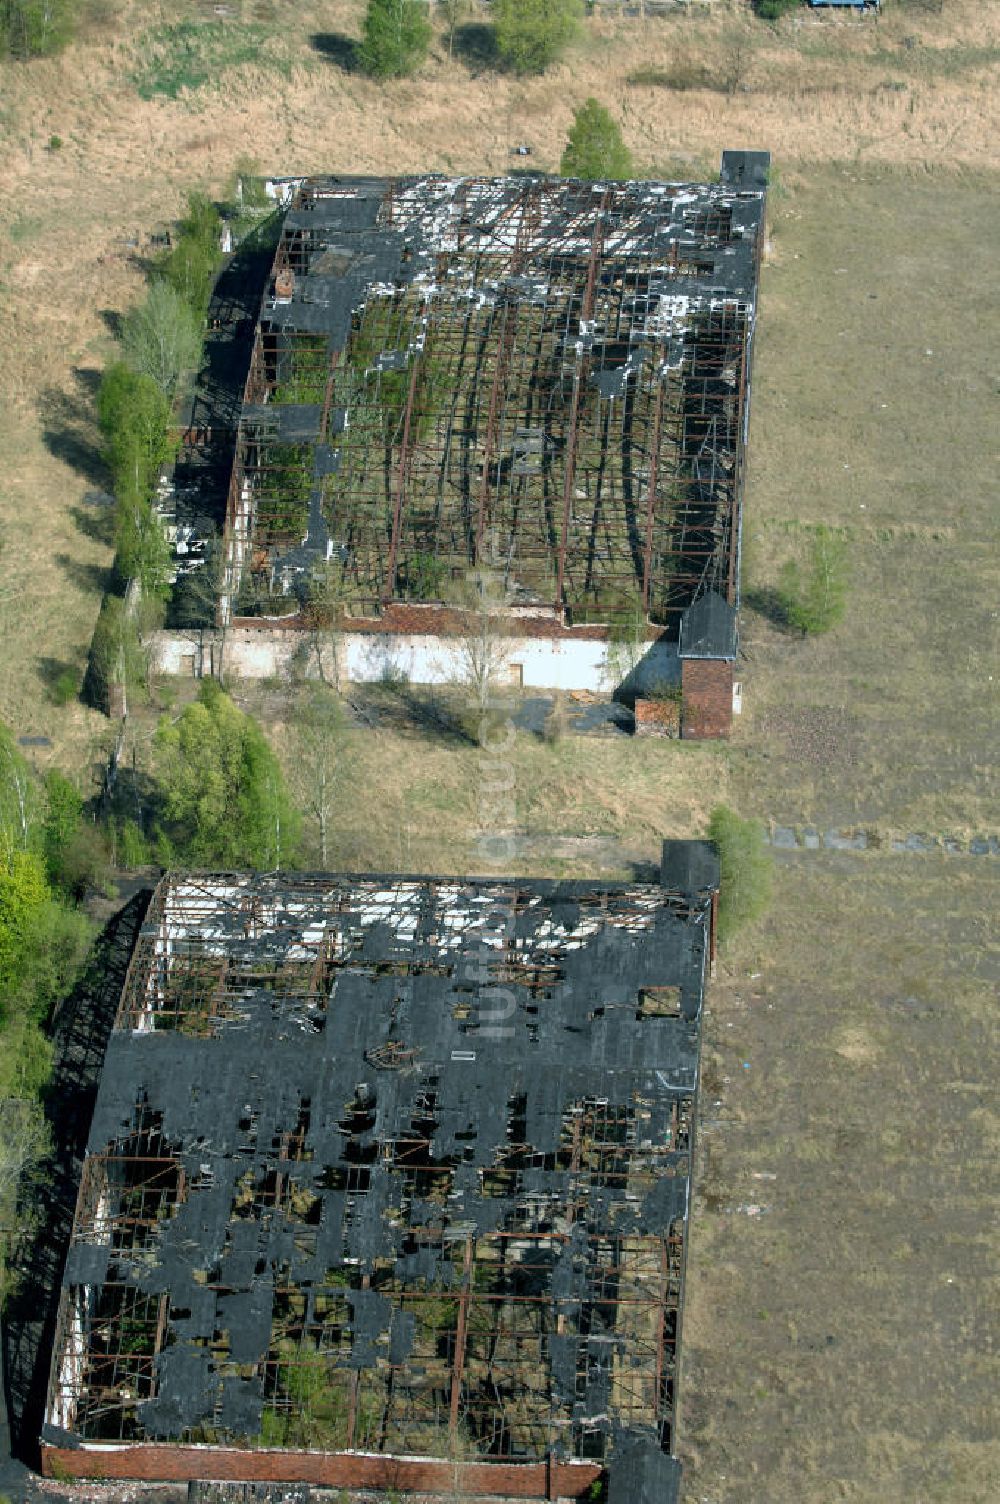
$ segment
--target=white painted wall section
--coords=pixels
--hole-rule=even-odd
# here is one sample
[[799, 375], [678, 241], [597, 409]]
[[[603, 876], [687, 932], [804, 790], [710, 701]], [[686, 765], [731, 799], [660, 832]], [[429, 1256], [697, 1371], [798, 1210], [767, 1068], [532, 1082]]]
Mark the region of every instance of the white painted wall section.
[[[680, 682], [680, 665], [675, 644], [651, 642], [642, 654], [605, 641], [527, 637], [508, 639], [497, 680], [531, 689], [587, 690], [606, 694], [623, 688], [637, 694]], [[468, 676], [460, 645], [436, 635], [345, 633], [340, 638], [341, 675], [349, 681], [363, 683], [396, 677], [417, 684], [452, 684], [464, 682]], [[225, 635], [224, 671], [249, 679], [280, 677], [290, 671], [292, 657], [303, 639], [298, 632], [261, 628], [233, 628]], [[218, 635], [159, 632], [152, 641], [155, 671], [169, 675], [200, 676], [213, 672], [220, 646]]]

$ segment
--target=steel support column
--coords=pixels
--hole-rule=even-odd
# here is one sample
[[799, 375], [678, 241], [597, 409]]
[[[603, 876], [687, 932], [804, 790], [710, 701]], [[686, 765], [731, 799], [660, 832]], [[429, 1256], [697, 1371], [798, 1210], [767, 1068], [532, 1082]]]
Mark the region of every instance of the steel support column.
[[[654, 512], [658, 472], [659, 446], [667, 376], [665, 365], [659, 379], [652, 426], [650, 449], [650, 470], [647, 497], [646, 524], [644, 546], [642, 598], [644, 614], [648, 616], [649, 610]], [[661, 350], [661, 360], [665, 355]]]
[[[564, 462], [563, 513], [557, 559], [557, 577], [555, 597], [555, 609], [562, 609], [569, 522], [572, 505], [575, 476], [578, 422], [581, 396], [589, 364], [587, 353], [581, 353], [576, 366]], [[592, 317], [596, 281], [603, 241], [604, 218], [609, 196], [605, 190], [595, 221], [588, 267], [587, 280], [581, 310], [581, 322]]]
[[463, 1270], [463, 1286], [459, 1299], [459, 1307], [456, 1328], [455, 1349], [450, 1400], [450, 1416], [449, 1431], [452, 1451], [454, 1452], [458, 1424], [469, 1304], [471, 1294], [473, 1239], [469, 1235], [466, 1240]]
[[738, 578], [737, 573], [741, 519], [741, 501], [743, 485], [743, 417], [747, 391], [747, 358], [749, 330], [747, 329], [740, 340], [741, 352], [737, 409], [735, 428], [733, 487], [729, 523], [727, 585], [727, 602], [731, 605], [737, 605]]
[[385, 581], [382, 596], [383, 604], [387, 604], [392, 600], [395, 590], [396, 568], [406, 481], [406, 471], [409, 455], [409, 440], [417, 377], [422, 354], [418, 353], [414, 357], [411, 369], [406, 402], [397, 476], [397, 484], [390, 545]]
[[490, 479], [490, 470], [493, 460], [499, 423], [500, 393], [501, 388], [506, 379], [513, 347], [517, 318], [516, 307], [508, 302], [503, 308], [494, 375], [491, 389], [482, 465], [483, 465], [477, 514], [474, 554], [474, 563], [480, 565]]

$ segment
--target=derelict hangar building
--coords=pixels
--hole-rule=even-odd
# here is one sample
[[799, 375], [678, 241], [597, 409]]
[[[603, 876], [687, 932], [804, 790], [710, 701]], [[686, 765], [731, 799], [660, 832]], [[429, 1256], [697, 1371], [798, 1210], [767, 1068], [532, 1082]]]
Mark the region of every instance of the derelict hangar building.
[[277, 1481], [513, 1498], [583, 1498], [603, 1478], [612, 1504], [670, 1504], [680, 1470], [672, 1454], [703, 984], [713, 945], [718, 859], [706, 843], [666, 842], [660, 884], [337, 876], [169, 874], [159, 883], [133, 953], [100, 1084], [64, 1276], [42, 1442], [43, 1471], [60, 1476]]
[[[315, 177], [295, 183], [261, 306], [237, 428], [228, 438], [234, 453], [224, 523], [219, 639], [164, 634], [159, 663], [165, 671], [217, 672], [224, 641], [229, 669], [248, 675], [277, 673], [294, 648], [294, 627], [306, 625], [318, 574], [341, 616], [345, 676], [359, 681], [402, 672], [415, 682], [454, 681], [453, 641], [463, 628], [459, 586], [470, 570], [488, 569], [501, 586], [512, 623], [510, 677], [526, 687], [641, 691], [684, 677], [686, 736], [725, 735], [730, 724], [737, 639], [741, 521], [757, 287], [764, 232], [768, 153], [725, 152], [719, 184], [591, 183], [541, 178], [375, 180]], [[641, 656], [625, 665], [615, 645], [625, 635], [644, 644]]]

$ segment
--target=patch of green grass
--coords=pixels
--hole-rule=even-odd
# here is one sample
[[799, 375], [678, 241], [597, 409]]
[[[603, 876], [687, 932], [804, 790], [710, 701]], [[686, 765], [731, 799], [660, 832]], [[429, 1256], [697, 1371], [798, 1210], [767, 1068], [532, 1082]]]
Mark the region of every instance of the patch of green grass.
[[720, 92], [730, 92], [731, 85], [725, 74], [702, 62], [679, 58], [666, 67], [645, 67], [635, 70], [627, 76], [626, 82], [631, 85], [669, 88], [677, 92], [696, 90], [706, 90]]
[[14, 244], [21, 245], [36, 238], [41, 230], [44, 222], [40, 217], [22, 214], [9, 225], [7, 233], [9, 238]]
[[961, 44], [947, 47], [879, 48], [871, 53], [868, 60], [873, 65], [890, 67], [894, 70], [925, 78], [946, 78], [963, 77], [976, 70], [994, 67], [1000, 58], [1000, 49], [995, 44], [979, 45]]
[[226, 70], [252, 63], [287, 73], [289, 63], [267, 48], [275, 34], [265, 26], [186, 21], [152, 28], [139, 37], [138, 48], [142, 63], [131, 78], [141, 99], [151, 99], [159, 95], [175, 99], [184, 91], [195, 92], [214, 81]]

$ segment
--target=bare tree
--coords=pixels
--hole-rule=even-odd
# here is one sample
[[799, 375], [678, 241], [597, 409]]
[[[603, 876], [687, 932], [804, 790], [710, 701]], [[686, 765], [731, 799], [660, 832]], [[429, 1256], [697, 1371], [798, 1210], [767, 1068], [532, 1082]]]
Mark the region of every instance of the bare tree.
[[301, 655], [306, 675], [311, 665], [315, 664], [316, 673], [323, 685], [339, 693], [341, 688], [343, 648], [342, 636], [343, 594], [340, 565], [335, 560], [316, 565], [310, 577], [307, 596], [302, 615], [305, 625], [304, 650]]
[[510, 661], [512, 624], [508, 599], [501, 576], [495, 572], [481, 568], [469, 572], [453, 603], [462, 614], [464, 624], [458, 643], [462, 682], [469, 690], [474, 709], [482, 716], [488, 709], [492, 695]]
[[37, 1103], [12, 1097], [5, 1097], [0, 1102], [0, 1209], [11, 1204], [22, 1174], [45, 1154], [49, 1146], [49, 1138], [44, 1117]]
[[6, 845], [27, 849], [31, 833], [39, 814], [37, 788], [26, 762], [16, 749], [10, 733], [0, 723], [0, 850]]
[[326, 684], [312, 684], [296, 714], [293, 727], [297, 754], [292, 776], [299, 804], [318, 826], [320, 865], [325, 870], [328, 864], [331, 828], [341, 780], [341, 767], [343, 716], [339, 700]]

